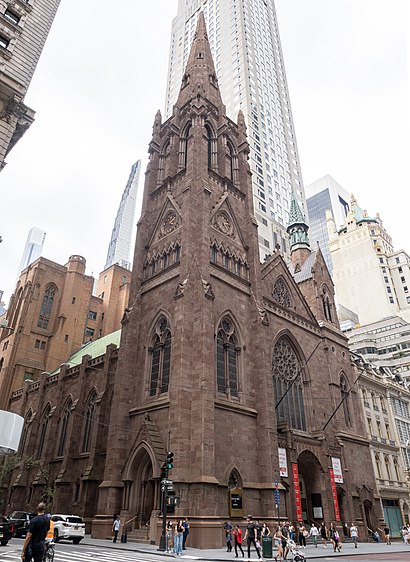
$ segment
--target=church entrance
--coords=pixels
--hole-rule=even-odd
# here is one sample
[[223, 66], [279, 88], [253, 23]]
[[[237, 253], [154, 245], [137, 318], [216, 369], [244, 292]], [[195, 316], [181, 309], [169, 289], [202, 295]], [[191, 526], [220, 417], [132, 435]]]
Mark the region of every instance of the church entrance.
[[303, 451], [298, 458], [298, 466], [300, 485], [302, 509], [302, 515], [304, 523], [310, 523], [313, 521], [320, 523], [324, 518], [323, 495], [323, 472], [319, 461], [315, 455], [309, 451]]
[[133, 471], [134, 477], [131, 489], [129, 508], [130, 515], [134, 518], [133, 528], [140, 529], [145, 528], [150, 522], [152, 511], [157, 508], [158, 496], [158, 481], [153, 479], [153, 469], [150, 457], [145, 449], [141, 449], [134, 459], [133, 466]]

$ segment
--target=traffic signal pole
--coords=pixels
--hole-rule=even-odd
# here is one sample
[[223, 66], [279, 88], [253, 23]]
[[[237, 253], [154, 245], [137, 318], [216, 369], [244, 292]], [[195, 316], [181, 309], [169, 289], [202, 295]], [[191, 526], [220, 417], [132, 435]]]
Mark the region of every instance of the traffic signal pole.
[[169, 472], [173, 467], [173, 452], [168, 451], [166, 461], [162, 468], [162, 473], [164, 476], [161, 481], [162, 501], [162, 531], [158, 550], [164, 552], [166, 551], [166, 526], [167, 504], [168, 492], [169, 478]]

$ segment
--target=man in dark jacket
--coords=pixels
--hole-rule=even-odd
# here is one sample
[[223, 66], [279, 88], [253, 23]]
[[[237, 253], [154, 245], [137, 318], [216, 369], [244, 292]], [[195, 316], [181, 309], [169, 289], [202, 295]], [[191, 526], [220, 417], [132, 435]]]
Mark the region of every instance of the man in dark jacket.
[[45, 549], [45, 540], [50, 524], [50, 519], [45, 513], [45, 503], [39, 503], [37, 509], [37, 515], [30, 521], [27, 532], [21, 555], [21, 557], [24, 562], [42, 562]]

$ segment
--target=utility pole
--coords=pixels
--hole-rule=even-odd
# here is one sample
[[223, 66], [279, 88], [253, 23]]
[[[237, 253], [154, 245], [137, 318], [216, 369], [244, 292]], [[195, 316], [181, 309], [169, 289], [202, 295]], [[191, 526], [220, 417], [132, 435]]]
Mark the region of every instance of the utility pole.
[[166, 551], [166, 521], [167, 509], [168, 487], [172, 486], [172, 482], [168, 479], [169, 474], [169, 470], [173, 469], [173, 452], [168, 451], [166, 461], [162, 467], [161, 475], [162, 509], [162, 531], [158, 550], [164, 552]]

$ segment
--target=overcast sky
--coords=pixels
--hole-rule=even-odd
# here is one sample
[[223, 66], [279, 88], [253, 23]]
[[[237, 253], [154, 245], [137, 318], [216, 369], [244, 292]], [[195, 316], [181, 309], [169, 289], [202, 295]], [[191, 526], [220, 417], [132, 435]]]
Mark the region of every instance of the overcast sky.
[[[83, 255], [87, 261], [87, 272], [96, 276], [103, 268], [116, 212], [133, 162], [142, 157], [144, 171], [154, 116], [159, 107], [163, 112], [171, 25], [177, 9], [177, 0], [124, 0], [114, 8], [112, 0], [63, 0], [26, 98], [26, 103], [36, 111], [36, 121], [7, 158], [8, 165], [0, 175], [1, 210], [0, 232], [4, 240], [0, 247], [0, 286], [8, 300], [12, 292], [26, 237], [31, 226], [38, 226], [47, 232], [43, 256], [63, 264], [74, 253]], [[405, 0], [276, 0], [279, 24], [304, 181], [305, 185], [327, 174], [332, 175], [372, 215], [379, 211], [398, 248], [410, 249], [408, 224], [410, 207], [408, 163], [410, 159], [409, 78], [409, 2]]]

